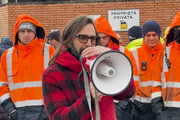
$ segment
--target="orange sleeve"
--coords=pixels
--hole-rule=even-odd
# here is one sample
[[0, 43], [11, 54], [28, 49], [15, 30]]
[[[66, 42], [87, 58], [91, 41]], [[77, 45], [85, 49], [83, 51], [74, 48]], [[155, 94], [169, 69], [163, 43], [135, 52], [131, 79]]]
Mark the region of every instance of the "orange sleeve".
[[130, 60], [132, 64], [133, 70], [133, 76], [135, 84], [136, 89], [135, 96], [136, 96], [139, 86], [139, 78], [137, 66], [133, 55], [132, 56], [132, 52], [128, 51], [130, 50], [125, 49], [125, 53]]
[[54, 55], [55, 51], [55, 49], [51, 46], [49, 46], [49, 51], [50, 55], [49, 53], [50, 57], [51, 59], [53, 55]]
[[7, 49], [2, 56], [1, 58], [0, 67], [0, 96], [1, 98], [4, 94], [9, 93], [8, 85], [7, 70], [7, 62], [6, 58], [7, 54]]

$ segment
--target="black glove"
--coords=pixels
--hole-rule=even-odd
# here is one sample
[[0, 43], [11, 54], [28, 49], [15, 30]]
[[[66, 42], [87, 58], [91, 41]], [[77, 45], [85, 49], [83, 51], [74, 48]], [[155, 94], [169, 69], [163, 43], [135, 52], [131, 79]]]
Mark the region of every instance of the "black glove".
[[14, 110], [9, 114], [10, 120], [17, 120], [17, 114], [16, 110]]
[[155, 98], [151, 101], [151, 105], [153, 113], [156, 115], [160, 114], [164, 107], [164, 105], [162, 97], [157, 97], [159, 98]]
[[17, 119], [17, 115], [15, 106], [11, 99], [12, 98], [9, 98], [7, 99], [2, 102], [2, 106], [5, 111], [6, 112], [9, 117], [10, 115], [10, 120], [17, 120], [16, 117]]

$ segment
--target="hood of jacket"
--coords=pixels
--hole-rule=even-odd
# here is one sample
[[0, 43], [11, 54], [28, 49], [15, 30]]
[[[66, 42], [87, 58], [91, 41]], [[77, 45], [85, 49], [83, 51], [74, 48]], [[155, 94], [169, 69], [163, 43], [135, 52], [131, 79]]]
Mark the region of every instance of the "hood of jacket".
[[173, 29], [175, 26], [180, 26], [180, 10], [175, 17], [173, 19], [170, 25], [170, 29], [167, 35], [165, 44], [166, 44], [167, 47], [173, 40], [174, 42], [174, 38]]
[[18, 43], [17, 34], [19, 27], [21, 24], [22, 23], [26, 22], [30, 22], [37, 26], [36, 33], [36, 35], [39, 41], [45, 43], [46, 39], [46, 33], [44, 27], [36, 20], [32, 17], [26, 14], [21, 14], [23, 15], [19, 15], [16, 20], [15, 27], [14, 25], [13, 40], [13, 44], [15, 47]]
[[115, 32], [113, 31], [111, 26], [106, 18], [102, 17], [99, 17], [94, 21], [95, 25], [96, 28], [98, 33], [104, 33], [112, 37], [112, 40], [109, 42], [108, 47], [115, 47], [119, 48], [120, 46], [120, 41]]

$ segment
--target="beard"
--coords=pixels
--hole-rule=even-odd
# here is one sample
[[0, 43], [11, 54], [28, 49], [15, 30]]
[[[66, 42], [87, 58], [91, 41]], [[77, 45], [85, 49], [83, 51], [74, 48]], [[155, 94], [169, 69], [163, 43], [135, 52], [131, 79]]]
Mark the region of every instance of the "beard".
[[73, 42], [70, 46], [71, 48], [70, 49], [70, 53], [79, 61], [82, 53], [84, 49], [87, 49], [85, 48], [80, 48], [80, 50], [78, 52], [76, 49], [73, 44]]

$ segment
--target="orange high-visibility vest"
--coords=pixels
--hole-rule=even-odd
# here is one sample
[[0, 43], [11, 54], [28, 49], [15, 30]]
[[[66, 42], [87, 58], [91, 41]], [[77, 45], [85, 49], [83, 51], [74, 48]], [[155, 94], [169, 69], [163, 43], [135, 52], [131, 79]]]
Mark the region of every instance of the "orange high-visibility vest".
[[[133, 78], [136, 86], [136, 89], [138, 88], [138, 84], [137, 84], [137, 81], [139, 81], [139, 76], [138, 76], [138, 69], [137, 69], [137, 65], [135, 59], [131, 51], [131, 52], [124, 47], [123, 46], [120, 46], [119, 50], [126, 55], [130, 60], [132, 64], [132, 67], [133, 67]], [[136, 95], [136, 92], [135, 95]], [[137, 90], [136, 90], [137, 91]]]
[[[14, 60], [19, 58], [14, 57], [16, 53], [16, 51], [13, 47], [7, 50], [1, 62], [2, 62], [0, 69], [1, 73], [3, 72], [3, 73], [0, 80], [0, 100], [1, 104], [5, 99], [11, 98], [14, 103], [16, 107], [30, 106], [43, 105], [42, 96], [42, 88], [41, 77], [44, 70], [44, 69], [48, 67], [48, 63], [53, 52], [52, 51], [49, 45], [45, 44], [44, 47], [44, 56], [36, 56], [39, 54], [34, 54], [33, 60], [25, 61], [23, 61], [23, 58], [18, 60]], [[29, 63], [29, 65], [25, 65]], [[39, 50], [35, 51], [38, 52], [38, 51]], [[22, 56], [25, 57], [27, 56]]]
[[172, 41], [168, 47], [166, 47], [166, 51], [167, 57], [170, 61], [171, 63], [171, 68], [170, 66], [169, 70], [166, 62], [165, 57], [164, 55], [163, 64], [162, 80], [163, 90], [163, 97], [164, 105], [167, 107], [180, 107], [180, 75], [180, 45], [173, 41], [173, 43]]
[[134, 95], [134, 99], [140, 102], [145, 103], [151, 103], [152, 99], [163, 96], [162, 95], [161, 80], [161, 72], [162, 70], [160, 66], [160, 61], [161, 63], [160, 57], [163, 53], [164, 46], [159, 42], [158, 45], [157, 45], [152, 49], [148, 46], [143, 43], [142, 46], [142, 47], [134, 49], [132, 52], [136, 62], [139, 74], [139, 81], [137, 81], [134, 83], [138, 85], [135, 86], [139, 86], [136, 91], [137, 93], [135, 97]]

